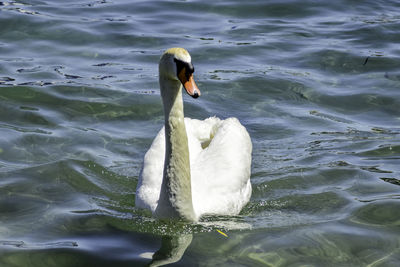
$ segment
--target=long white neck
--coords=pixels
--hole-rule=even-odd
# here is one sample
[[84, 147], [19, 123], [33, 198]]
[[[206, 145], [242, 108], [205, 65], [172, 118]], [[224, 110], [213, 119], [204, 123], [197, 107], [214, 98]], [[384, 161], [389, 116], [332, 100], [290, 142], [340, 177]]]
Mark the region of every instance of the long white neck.
[[182, 86], [180, 82], [176, 81], [160, 76], [160, 88], [163, 101], [165, 117], [165, 135], [166, 147], [163, 179], [158, 206], [156, 210], [156, 214], [161, 217], [177, 217], [192, 221], [197, 219], [193, 209], [191, 186], [190, 165], [188, 143], [184, 119], [182, 92]]

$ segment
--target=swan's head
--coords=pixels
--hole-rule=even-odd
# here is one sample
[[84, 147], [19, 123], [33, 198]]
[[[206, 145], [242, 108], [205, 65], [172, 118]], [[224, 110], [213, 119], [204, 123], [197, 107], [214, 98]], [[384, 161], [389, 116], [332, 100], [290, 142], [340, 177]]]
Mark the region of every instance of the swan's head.
[[191, 62], [191, 57], [189, 53], [185, 49], [181, 48], [171, 48], [166, 50], [160, 59], [159, 68], [160, 77], [166, 78], [172, 80], [179, 81], [183, 86], [188, 94], [194, 98], [200, 97], [200, 91], [195, 83], [193, 78], [194, 68]]

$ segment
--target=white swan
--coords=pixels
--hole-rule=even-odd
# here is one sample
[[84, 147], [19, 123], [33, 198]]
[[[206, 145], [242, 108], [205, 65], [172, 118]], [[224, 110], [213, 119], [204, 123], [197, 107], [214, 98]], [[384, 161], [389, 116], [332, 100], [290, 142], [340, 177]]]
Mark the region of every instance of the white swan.
[[230, 215], [238, 214], [251, 197], [251, 185], [250, 180], [252, 144], [248, 133], [236, 118], [221, 120], [215, 117], [209, 118], [203, 121], [188, 118], [184, 118], [182, 92], [182, 84], [188, 94], [195, 98], [201, 95], [193, 79], [194, 70], [189, 53], [184, 48], [170, 48], [162, 55], [159, 65], [159, 81], [165, 116], [165, 126], [161, 129], [144, 158], [144, 162], [137, 187], [135, 203], [138, 208], [148, 209], [158, 218], [181, 218], [191, 221], [197, 221], [203, 214]]

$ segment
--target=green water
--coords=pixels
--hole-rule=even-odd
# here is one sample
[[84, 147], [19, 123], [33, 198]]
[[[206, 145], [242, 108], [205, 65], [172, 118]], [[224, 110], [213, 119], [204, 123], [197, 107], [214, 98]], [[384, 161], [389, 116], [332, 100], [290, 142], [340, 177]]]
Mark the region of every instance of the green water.
[[[226, 1], [77, 1], [0, 1], [0, 266], [144, 266], [150, 263], [153, 252], [160, 259], [175, 254], [175, 266], [400, 266], [400, 66], [400, 4], [396, 1]], [[164, 50], [175, 46], [185, 47], [192, 55], [196, 81], [203, 95], [198, 100], [184, 96], [186, 116], [199, 119], [215, 116], [222, 118], [237, 117], [250, 133], [253, 142], [252, 181], [253, 190], [251, 200], [238, 217], [207, 217], [195, 224], [156, 221], [146, 212], [135, 209], [135, 191], [143, 157], [164, 121], [158, 86], [158, 60]], [[221, 229], [228, 237], [216, 231]]]

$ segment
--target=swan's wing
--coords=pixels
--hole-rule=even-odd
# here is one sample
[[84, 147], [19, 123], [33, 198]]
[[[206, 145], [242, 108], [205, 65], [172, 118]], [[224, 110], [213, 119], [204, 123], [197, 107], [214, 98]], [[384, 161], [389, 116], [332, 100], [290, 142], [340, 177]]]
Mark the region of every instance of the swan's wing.
[[165, 131], [163, 127], [159, 132], [153, 141], [149, 149], [146, 153], [144, 159], [143, 166], [140, 175], [137, 187], [135, 201], [135, 206], [139, 208], [148, 209], [154, 212], [157, 206], [162, 182], [164, 164], [165, 152]]
[[221, 121], [219, 118], [211, 117], [205, 120], [199, 120], [195, 119], [185, 118], [185, 125], [188, 138], [189, 153], [191, 166], [194, 164], [197, 158], [202, 151], [204, 147], [208, 146], [211, 139], [213, 138], [217, 128], [220, 125]]
[[[232, 118], [222, 121], [216, 118], [211, 118], [204, 121], [192, 120], [191, 124], [204, 124], [201, 126], [187, 127], [190, 149], [194, 148], [191, 158], [192, 193], [194, 209], [199, 216], [203, 214], [222, 214], [231, 215], [239, 213], [242, 208], [249, 200], [251, 193], [250, 175], [251, 169], [251, 156], [252, 146], [249, 134], [236, 118]], [[198, 141], [195, 146], [196, 140], [189, 140], [194, 137]]]

